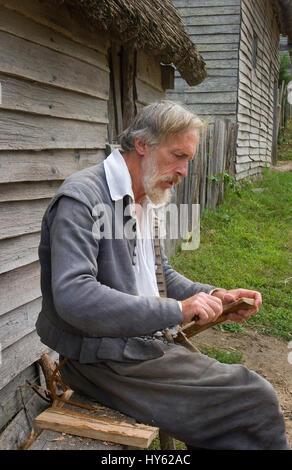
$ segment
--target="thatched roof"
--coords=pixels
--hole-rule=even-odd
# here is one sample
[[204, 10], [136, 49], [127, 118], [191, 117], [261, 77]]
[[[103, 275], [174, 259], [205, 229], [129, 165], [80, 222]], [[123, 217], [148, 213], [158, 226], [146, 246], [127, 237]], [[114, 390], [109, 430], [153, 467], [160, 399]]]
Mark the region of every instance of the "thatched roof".
[[71, 12], [80, 15], [90, 25], [99, 30], [103, 30], [120, 39], [124, 42], [134, 40], [138, 47], [158, 56], [161, 62], [168, 64], [173, 63], [190, 86], [200, 84], [206, 76], [205, 63], [185, 30], [180, 16], [170, 0], [54, 0], [56, 4], [65, 4]]

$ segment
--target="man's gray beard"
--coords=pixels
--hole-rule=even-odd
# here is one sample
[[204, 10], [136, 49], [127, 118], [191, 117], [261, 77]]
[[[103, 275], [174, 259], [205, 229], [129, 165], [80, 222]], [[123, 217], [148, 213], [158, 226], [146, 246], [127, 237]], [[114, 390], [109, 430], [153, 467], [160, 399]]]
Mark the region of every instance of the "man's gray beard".
[[151, 159], [144, 164], [142, 168], [143, 172], [142, 178], [142, 182], [146, 193], [149, 198], [154, 205], [164, 205], [170, 202], [172, 194], [171, 193], [171, 189], [162, 189], [155, 186], [157, 182], [158, 178], [158, 171], [155, 157], [152, 153]]

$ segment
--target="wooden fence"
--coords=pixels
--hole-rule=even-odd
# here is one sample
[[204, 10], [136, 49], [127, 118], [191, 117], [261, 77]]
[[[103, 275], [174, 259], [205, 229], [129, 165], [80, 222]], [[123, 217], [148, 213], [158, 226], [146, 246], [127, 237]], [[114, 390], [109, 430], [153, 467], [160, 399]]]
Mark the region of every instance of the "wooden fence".
[[[195, 157], [189, 164], [189, 169], [187, 177], [183, 179], [178, 186], [174, 201], [180, 208], [180, 204], [188, 204], [190, 209], [188, 214], [191, 214], [191, 206], [194, 204], [200, 204], [200, 214], [205, 209], [209, 209], [213, 210], [223, 199], [225, 184], [235, 175], [234, 162], [237, 134], [237, 125], [229, 120], [218, 120], [202, 129]], [[177, 242], [181, 242], [182, 238], [180, 235], [177, 240], [165, 240], [165, 245], [166, 253], [170, 256], [174, 254]], [[167, 227], [167, 234], [171, 229]], [[191, 230], [190, 224], [187, 230]]]
[[291, 105], [288, 101], [288, 97], [289, 89], [291, 90], [291, 86], [290, 82], [287, 86], [287, 83], [283, 80], [280, 85], [279, 88], [278, 97], [279, 95], [278, 104], [278, 117], [277, 121], [278, 131], [278, 135], [286, 126], [287, 121], [289, 120], [292, 114], [291, 109]]

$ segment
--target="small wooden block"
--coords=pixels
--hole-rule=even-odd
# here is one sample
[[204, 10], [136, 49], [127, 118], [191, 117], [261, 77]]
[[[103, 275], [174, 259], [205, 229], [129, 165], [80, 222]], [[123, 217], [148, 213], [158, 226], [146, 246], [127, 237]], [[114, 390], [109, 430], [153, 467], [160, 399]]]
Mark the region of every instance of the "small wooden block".
[[42, 429], [49, 429], [57, 431], [104, 441], [108, 441], [120, 444], [133, 446], [143, 448], [148, 448], [152, 441], [159, 434], [159, 428], [149, 426], [142, 424], [125, 422], [106, 417], [97, 417], [92, 414], [78, 412], [66, 409], [51, 407], [39, 415], [35, 420], [36, 426]]

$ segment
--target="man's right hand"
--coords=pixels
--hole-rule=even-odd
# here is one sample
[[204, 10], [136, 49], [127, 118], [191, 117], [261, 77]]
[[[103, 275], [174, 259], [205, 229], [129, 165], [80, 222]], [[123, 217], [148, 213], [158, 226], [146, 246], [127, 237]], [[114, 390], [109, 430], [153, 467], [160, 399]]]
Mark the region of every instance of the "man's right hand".
[[192, 321], [196, 315], [198, 319], [196, 322], [199, 325], [203, 325], [212, 322], [216, 321], [218, 317], [222, 314], [223, 310], [223, 306], [222, 301], [218, 298], [208, 294], [201, 292], [189, 298], [182, 301], [182, 312], [184, 319], [184, 323], [188, 323]]

